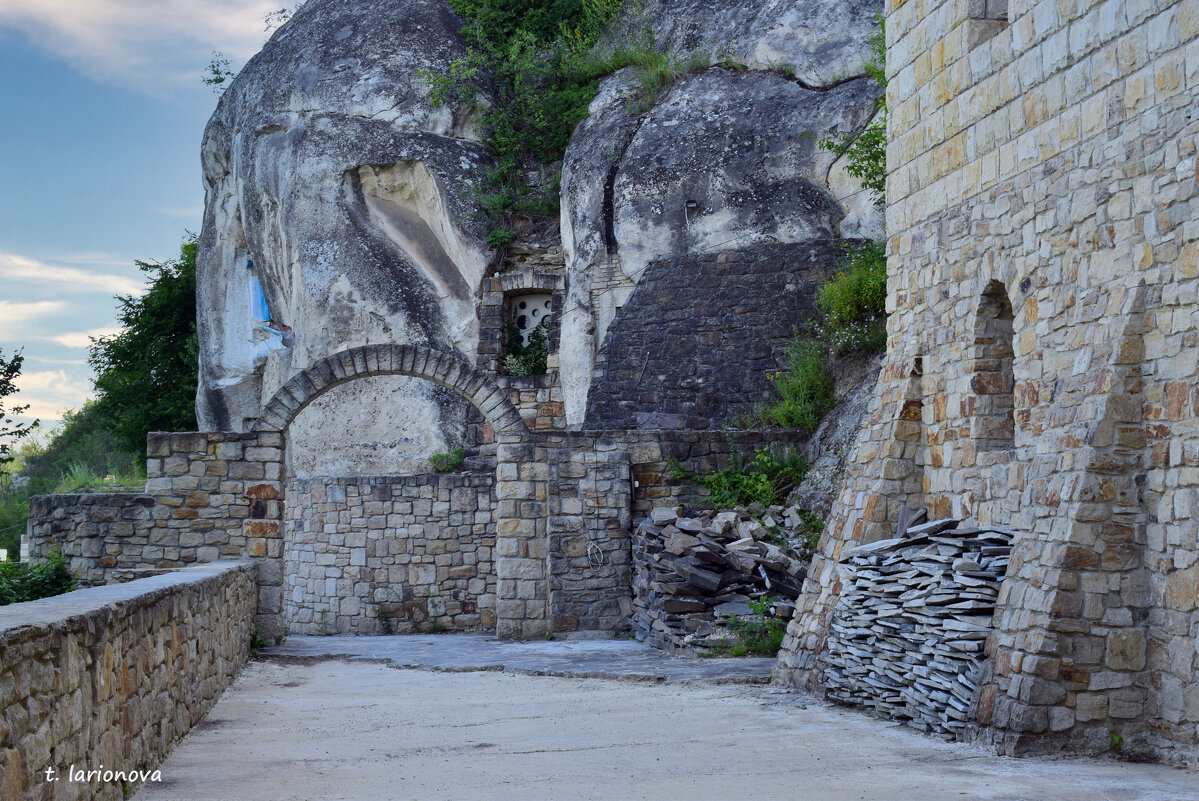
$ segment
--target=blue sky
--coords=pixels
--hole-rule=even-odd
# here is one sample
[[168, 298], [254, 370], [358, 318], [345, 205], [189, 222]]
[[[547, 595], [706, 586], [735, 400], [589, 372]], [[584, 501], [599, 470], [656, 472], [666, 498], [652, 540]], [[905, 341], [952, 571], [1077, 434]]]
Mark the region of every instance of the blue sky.
[[23, 348], [25, 362], [17, 396], [8, 400], [32, 405], [29, 414], [50, 423], [64, 410], [80, 406], [91, 392], [91, 372], [86, 363], [88, 336], [115, 332], [116, 294], [139, 293], [143, 279], [133, 260], [164, 260], [176, 256], [183, 233], [200, 227], [203, 201], [199, 156], [203, 128], [218, 98], [199, 80], [213, 50], [223, 50], [239, 67], [265, 40], [264, 15], [283, 4], [277, 0], [0, 0], [0, 349], [6, 357]]

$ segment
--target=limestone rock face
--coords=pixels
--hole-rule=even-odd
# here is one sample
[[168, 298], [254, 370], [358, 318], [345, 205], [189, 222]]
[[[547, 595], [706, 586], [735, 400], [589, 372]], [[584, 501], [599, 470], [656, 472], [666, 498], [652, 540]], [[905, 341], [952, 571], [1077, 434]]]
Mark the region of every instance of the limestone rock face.
[[684, 56], [698, 53], [747, 65], [752, 69], [774, 69], [790, 73], [807, 87], [826, 87], [865, 73], [864, 66], [869, 56], [869, 39], [877, 30], [877, 19], [884, 9], [877, 0], [674, 0], [650, 0], [643, 5], [628, 4], [615, 34], [636, 37], [648, 27], [658, 48]]
[[[861, 130], [875, 111], [878, 88], [871, 79], [859, 78], [826, 90], [809, 89], [775, 71], [737, 72], [714, 67], [686, 77], [667, 90], [648, 113], [635, 117], [626, 98], [631, 77], [621, 73], [608, 80], [592, 108], [592, 116], [575, 131], [563, 167], [562, 229], [571, 292], [563, 322], [562, 378], [568, 421], [581, 422], [596, 355], [616, 311], [627, 300], [648, 265], [662, 259], [770, 245], [835, 240], [846, 212], [827, 182], [836, 155], [819, 147], [820, 140]], [[861, 235], [871, 224], [854, 223], [854, 235]]]
[[[475, 206], [473, 187], [483, 179], [488, 157], [461, 109], [431, 103], [419, 72], [464, 55], [457, 17], [443, 0], [309, 0], [245, 68], [225, 93], [205, 133], [203, 151], [206, 209], [198, 263], [198, 311], [201, 348], [197, 409], [202, 429], [239, 431], [284, 381], [319, 359], [350, 347], [379, 342], [420, 344], [459, 352], [473, 361], [477, 347], [476, 297], [488, 258], [483, 217]], [[434, 395], [433, 385], [417, 380], [404, 385], [405, 415], [438, 434], [426, 449], [454, 443], [463, 418], [457, 399]], [[346, 408], [321, 409], [325, 418], [361, 417], [363, 399], [349, 393]], [[261, 287], [272, 325], [264, 326], [257, 286]], [[305, 440], [319, 450], [324, 441], [312, 431]]]
[[809, 467], [806, 479], [789, 495], [788, 504], [798, 505], [827, 520], [851, 459], [859, 432], [866, 418], [878, 379], [881, 362], [881, 356], [841, 358], [834, 365], [835, 389], [838, 406], [825, 417], [805, 448], [804, 456]]

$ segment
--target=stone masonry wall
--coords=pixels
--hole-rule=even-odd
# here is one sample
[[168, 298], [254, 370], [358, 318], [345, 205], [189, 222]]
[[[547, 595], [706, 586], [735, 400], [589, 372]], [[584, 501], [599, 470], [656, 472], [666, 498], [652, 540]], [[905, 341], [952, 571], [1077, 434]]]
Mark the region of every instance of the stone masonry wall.
[[63, 555], [71, 572], [76, 575], [79, 586], [105, 585], [113, 568], [181, 566], [183, 553], [180, 549], [150, 544], [155, 526], [155, 512], [161, 515], [165, 507], [156, 510], [157, 502], [151, 495], [130, 494], [84, 494], [37, 496], [30, 498], [27, 535], [23, 539], [22, 560], [42, 558], [55, 548]]
[[788, 365], [787, 351], [795, 328], [810, 320], [816, 308], [816, 292], [844, 252], [832, 241], [756, 248], [744, 251], [692, 256], [651, 264], [629, 300], [621, 307], [608, 331], [598, 358], [589, 397], [586, 427], [607, 430], [677, 428], [700, 430], [717, 427], [770, 398], [768, 374]]
[[636, 516], [647, 516], [654, 507], [684, 504], [703, 504], [710, 491], [687, 479], [674, 477], [675, 466], [691, 475], [702, 475], [728, 467], [737, 455], [746, 459], [751, 458], [758, 449], [766, 447], [782, 449], [789, 447], [802, 448], [807, 438], [795, 431], [778, 430], [774, 431], [695, 431], [664, 430], [646, 431], [590, 433], [619, 441], [629, 451], [630, 467], [634, 484], [632, 510]]
[[282, 493], [282, 435], [276, 432], [248, 433], [151, 433], [148, 438], [146, 495], [86, 495], [46, 496], [31, 498], [27, 553], [34, 559], [42, 557], [52, 547], [60, 548], [87, 584], [107, 584], [119, 570], [173, 568], [231, 558], [264, 558], [259, 571], [259, 632], [267, 637], [281, 632], [282, 539], [280, 529]]
[[494, 631], [496, 586], [495, 559], [494, 472], [393, 477], [300, 479], [288, 481], [284, 533], [284, 619], [293, 634], [371, 634], [420, 632], [432, 624], [453, 630]]
[[[174, 744], [209, 710], [246, 662], [255, 611], [254, 565], [224, 562], [189, 568], [135, 582], [81, 590], [52, 598], [0, 608], [0, 708], [6, 710], [0, 732], [0, 796], [9, 801], [117, 801], [126, 797], [121, 782], [69, 782], [68, 769], [151, 770], [160, 765]], [[58, 782], [46, 782], [47, 767], [56, 770]]]
[[[1006, 752], [1107, 749], [1114, 733], [1130, 748], [1182, 761], [1199, 746], [1199, 532], [1194, 519], [1199, 488], [1199, 264], [1199, 5], [1179, 0], [1009, 1], [1005, 20], [977, 19], [968, 0], [890, 1], [887, 20], [889, 133], [889, 347], [871, 416], [814, 565], [780, 662], [780, 678], [819, 686], [818, 656], [841, 585], [835, 567], [847, 547], [889, 536], [904, 506], [1019, 529], [987, 649], [991, 674], [977, 697], [977, 724]], [[996, 373], [995, 300], [1012, 309], [1010, 376]], [[1005, 423], [992, 397], [1011, 385], [1011, 445], [994, 436]]]

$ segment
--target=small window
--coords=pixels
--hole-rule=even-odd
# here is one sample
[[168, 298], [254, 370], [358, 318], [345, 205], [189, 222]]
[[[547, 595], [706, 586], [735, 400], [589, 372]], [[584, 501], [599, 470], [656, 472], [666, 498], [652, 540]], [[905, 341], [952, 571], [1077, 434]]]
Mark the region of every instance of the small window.
[[972, 434], [978, 451], [1010, 451], [1014, 449], [1014, 323], [1012, 307], [1005, 287], [997, 281], [991, 281], [980, 299], [975, 329], [974, 352], [974, 369], [971, 386], [975, 401]]
[[535, 330], [542, 324], [549, 325], [550, 311], [552, 296], [548, 294], [530, 294], [528, 295], [514, 296], [511, 300], [511, 313], [510, 320], [513, 326], [520, 336], [522, 346], [528, 346]]
[[503, 367], [506, 374], [512, 376], [529, 376], [546, 374], [548, 367], [552, 293], [531, 293], [509, 296], [506, 317], [508, 322], [505, 334]]

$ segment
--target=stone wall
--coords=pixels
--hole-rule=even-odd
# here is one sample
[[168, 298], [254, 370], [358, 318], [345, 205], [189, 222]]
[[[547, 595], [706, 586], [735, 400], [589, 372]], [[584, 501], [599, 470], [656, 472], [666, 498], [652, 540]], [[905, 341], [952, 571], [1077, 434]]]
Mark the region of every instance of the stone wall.
[[[1117, 734], [1126, 747], [1181, 760], [1199, 744], [1199, 548], [1193, 515], [1199, 482], [1199, 320], [1194, 312], [1199, 291], [1199, 170], [1195, 143], [1199, 134], [1199, 14], [1194, 3], [1160, 0], [1134, 4], [1099, 0], [1059, 3], [1009, 0], [1006, 20], [978, 19], [967, 0], [908, 3], [892, 0], [887, 21], [889, 89], [889, 347], [870, 417], [780, 661], [780, 677], [813, 686], [822, 682], [817, 662], [841, 585], [834, 566], [849, 546], [889, 536], [904, 507], [1019, 529], [987, 652], [991, 672], [978, 697], [977, 722], [1008, 754], [1074, 748], [1101, 752]], [[1010, 393], [1006, 410], [994, 397]]]
[[415, 476], [292, 480], [287, 483], [287, 507], [284, 525], [284, 619], [291, 634], [370, 634], [419, 632], [433, 626], [465, 631], [494, 630], [496, 594], [494, 496], [495, 474], [491, 472]]
[[655, 431], [611, 432], [603, 435], [617, 440], [628, 449], [634, 487], [632, 508], [635, 515], [645, 516], [656, 506], [668, 506], [682, 504], [703, 504], [711, 492], [686, 478], [679, 478], [674, 475], [676, 468], [693, 475], [704, 475], [727, 467], [737, 458], [751, 458], [758, 449], [766, 447], [781, 449], [789, 447], [802, 448], [808, 438], [795, 431], [680, 431]]
[[[0, 708], [5, 709], [5, 725], [0, 728], [0, 795], [13, 801], [118, 801], [126, 797], [121, 782], [70, 782], [68, 769], [150, 770], [159, 766], [175, 742], [209, 710], [247, 661], [256, 600], [253, 564], [224, 562], [189, 568], [125, 584], [85, 589], [52, 598], [0, 608]], [[58, 781], [47, 782], [46, 768], [55, 769]]]
[[39, 559], [55, 548], [62, 554], [81, 587], [108, 583], [108, 575], [115, 568], [181, 567], [184, 554], [179, 547], [154, 544], [156, 519], [163, 519], [170, 510], [159, 505], [154, 497], [143, 494], [96, 494], [36, 496], [29, 500], [27, 535], [22, 540], [22, 560]]
[[58, 548], [69, 560], [72, 568], [89, 584], [105, 584], [120, 571], [173, 568], [231, 558], [264, 557], [259, 573], [258, 626], [264, 637], [280, 633], [282, 539], [279, 525], [282, 509], [282, 435], [277, 432], [249, 433], [153, 433], [148, 436], [146, 495], [86, 495], [44, 496], [31, 498], [26, 550], [33, 559], [42, 558], [50, 548]]
[[553, 631], [621, 630], [631, 609], [629, 535], [631, 495], [627, 452], [615, 442], [583, 433], [506, 434], [500, 436], [498, 454], [497, 513], [498, 635], [529, 638]]
[[628, 301], [619, 309], [599, 353], [588, 402], [587, 427], [613, 430], [673, 428], [700, 430], [717, 427], [772, 397], [767, 375], [788, 365], [788, 347], [797, 326], [802, 326], [814, 315], [817, 288], [827, 278], [843, 251], [831, 240], [691, 256], [651, 263]]

